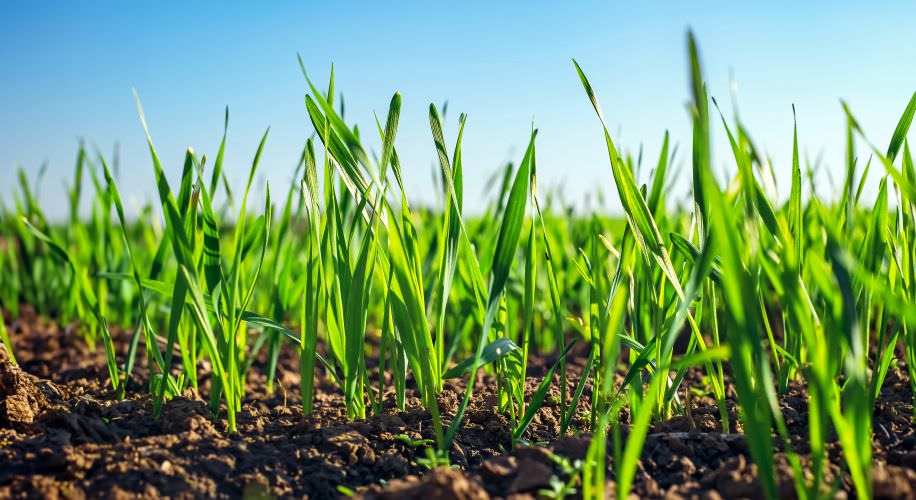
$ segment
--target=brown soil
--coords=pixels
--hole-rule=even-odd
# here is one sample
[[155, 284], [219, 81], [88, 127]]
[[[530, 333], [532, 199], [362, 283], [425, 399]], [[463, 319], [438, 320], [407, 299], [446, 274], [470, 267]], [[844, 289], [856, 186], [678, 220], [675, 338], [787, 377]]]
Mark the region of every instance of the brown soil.
[[[303, 419], [298, 394], [298, 361], [291, 350], [281, 353], [278, 390], [268, 395], [257, 363], [249, 377], [249, 395], [238, 420], [239, 433], [227, 435], [222, 420], [213, 420], [204, 398], [192, 393], [166, 403], [161, 419], [153, 419], [143, 366], [138, 367], [127, 400], [117, 400], [107, 384], [104, 353], [90, 349], [73, 332], [24, 310], [21, 318], [8, 324], [19, 366], [13, 366], [0, 345], [0, 497], [82, 498], [87, 497], [338, 497], [348, 490], [362, 496], [405, 499], [444, 498], [534, 497], [542, 490], [569, 479], [570, 464], [585, 457], [590, 435], [558, 438], [559, 410], [556, 385], [524, 437], [541, 445], [509, 449], [511, 431], [507, 419], [497, 412], [493, 378], [481, 379], [450, 458], [462, 471], [442, 468], [429, 472], [417, 461], [425, 456], [424, 446], [412, 447], [394, 436], [405, 434], [412, 439], [433, 438], [432, 419], [411, 393], [405, 412], [397, 412], [392, 391], [384, 395], [384, 413], [357, 422], [346, 420], [342, 395], [327, 381], [319, 380], [314, 415]], [[762, 492], [742, 434], [722, 432], [713, 398], [693, 396], [687, 402], [690, 417], [680, 416], [654, 427], [647, 436], [633, 491], [641, 497], [758, 498]], [[912, 396], [905, 370], [892, 367], [874, 411], [875, 496], [879, 498], [916, 498], [916, 435], [912, 421]], [[807, 421], [806, 394], [803, 386], [794, 386], [780, 401], [797, 450], [806, 461]], [[854, 496], [848, 475], [843, 472], [839, 444], [829, 443], [829, 478], [839, 480], [839, 495]], [[461, 384], [447, 384], [439, 400], [446, 419], [454, 413], [463, 393]], [[782, 453], [776, 451], [782, 495], [794, 497], [790, 470]], [[527, 386], [533, 391], [551, 360], [533, 361]], [[576, 383], [584, 360], [581, 352], [572, 352], [569, 385]], [[127, 335], [118, 331], [115, 341], [120, 351], [126, 350]], [[690, 373], [687, 383], [700, 386], [701, 373]], [[738, 426], [735, 405], [731, 404], [733, 433]], [[588, 387], [580, 411], [587, 412]], [[200, 382], [206, 396], [207, 379]]]

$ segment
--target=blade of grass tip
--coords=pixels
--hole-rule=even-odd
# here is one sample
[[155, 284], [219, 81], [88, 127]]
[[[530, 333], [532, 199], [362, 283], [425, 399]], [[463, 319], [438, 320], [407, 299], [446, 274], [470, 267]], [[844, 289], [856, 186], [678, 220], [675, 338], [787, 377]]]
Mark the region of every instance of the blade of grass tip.
[[[862, 130], [846, 104], [843, 103], [844, 112], [846, 113], [848, 125], [848, 140], [851, 144], [846, 147], [851, 149], [852, 132], [856, 131], [866, 143], [871, 148], [875, 155], [881, 162], [897, 186], [908, 195], [911, 199], [916, 198], [916, 183], [906, 175], [896, 168], [891, 160], [877, 149], [873, 143], [871, 143]], [[853, 196], [851, 180], [847, 180], [847, 199], [852, 199]], [[904, 136], [908, 127], [904, 127]], [[848, 206], [847, 211], [853, 209]], [[847, 231], [852, 229], [847, 226]], [[904, 118], [908, 115], [904, 114]]]
[[386, 121], [383, 138], [382, 154], [379, 166], [380, 170], [380, 179], [385, 179], [388, 165], [392, 165], [394, 174], [398, 184], [403, 190], [403, 183], [399, 165], [391, 160], [394, 148], [394, 142], [396, 137], [401, 107], [401, 95], [397, 91], [392, 97], [390, 102], [388, 115]]
[[[359, 164], [363, 165], [372, 178], [372, 182], [378, 186], [382, 185], [370, 165], [369, 158], [363, 147], [355, 130], [351, 130], [333, 108], [333, 102], [330, 96], [326, 97], [317, 89], [308, 76], [300, 60], [300, 68], [311, 90], [315, 101], [323, 112], [327, 122], [320, 122], [327, 124], [341, 140], [342, 144]], [[333, 92], [333, 68], [329, 92]]]
[[[188, 148], [186, 152], [181, 175], [177, 202], [185, 221], [186, 225], [194, 219], [191, 213], [192, 196], [194, 189], [194, 154], [192, 148]], [[186, 227], [188, 234], [189, 242], [193, 234], [193, 227]], [[193, 215], [197, 215], [195, 210]]]
[[908, 131], [916, 114], [916, 92], [914, 92], [908, 104], [903, 113], [893, 134], [887, 150], [886, 156], [893, 162], [899, 152]]
[[795, 258], [800, 261], [804, 254], [804, 235], [802, 197], [802, 186], [801, 171], [799, 161], [797, 122], [795, 108], [793, 104], [793, 145], [792, 168], [792, 182], [789, 205], [789, 215], [790, 229], [795, 245]]
[[683, 292], [676, 274], [670, 261], [666, 247], [644, 198], [636, 184], [633, 174], [629, 167], [624, 164], [610, 136], [595, 93], [578, 63], [573, 59], [574, 65], [584, 88], [602, 125], [614, 177], [621, 203], [624, 208], [628, 222], [634, 229], [634, 234], [639, 245], [647, 257], [653, 257], [658, 263], [663, 272], [675, 288], [678, 295], [683, 299]]
[[215, 162], [210, 182], [209, 191], [215, 195], [219, 181], [223, 174], [223, 165], [229, 117], [229, 109], [227, 105], [225, 109], [224, 130]]
[[738, 137], [735, 137], [715, 99], [713, 98], [713, 103], [719, 114], [722, 125], [726, 132], [733, 155], [738, 166], [738, 176], [744, 197], [745, 210], [749, 218], [753, 217], [756, 212], [760, 209], [760, 215], [766, 221], [771, 220], [766, 217], [765, 209], [758, 206], [766, 203], [757, 203], [761, 198], [766, 200], [753, 172], [753, 164], [754, 160], [753, 153], [748, 153], [746, 148], [751, 147], [745, 139], [741, 131], [741, 123], [737, 123]]
[[854, 201], [856, 206], [858, 206], [863, 192], [868, 175], [870, 171], [870, 167], [872, 163], [872, 158], [871, 156], [867, 162], [859, 181], [858, 187], [855, 192], [855, 196]]
[[[357, 160], [344, 143], [339, 134], [339, 130], [332, 127], [328, 116], [322, 112], [311, 96], [307, 95], [305, 99], [307, 111], [315, 129], [325, 146], [326, 151], [325, 160], [335, 168], [346, 186], [348, 192], [358, 201], [364, 196], [368, 196], [368, 204], [364, 210], [363, 215], [367, 223], [372, 220], [373, 216], [372, 212], [378, 203], [373, 192], [369, 189], [371, 181], [367, 181], [360, 168]], [[372, 182], [379, 186], [381, 185], [375, 178], [375, 170], [369, 170], [373, 177]]]
[[[313, 140], [309, 138], [306, 144], [304, 177], [303, 181], [306, 189], [303, 192], [308, 195], [308, 201], [313, 212], [317, 214], [318, 207], [320, 207], [317, 172], [317, 165]], [[316, 220], [316, 224], [320, 221]]]
[[664, 135], [661, 153], [656, 167], [648, 203], [651, 212], [657, 217], [663, 212], [663, 192], [669, 159], [668, 151], [669, 149], [669, 134], [667, 130]]
[[461, 229], [460, 213], [462, 209], [463, 181], [461, 146], [464, 128], [466, 119], [463, 113], [459, 119], [459, 130], [453, 157], [454, 169], [449, 163], [448, 157], [445, 153], [444, 139], [434, 107], [430, 109], [434, 140], [439, 158], [442, 177], [451, 174], [451, 178], [443, 183], [450, 186], [455, 190], [456, 198], [451, 197], [448, 188], [445, 194], [445, 206], [442, 231], [444, 233], [445, 245], [442, 245], [439, 255], [439, 272], [437, 278], [439, 298], [439, 308], [436, 329], [436, 343], [440, 361], [443, 365], [447, 362], [445, 354], [445, 318], [451, 286], [457, 264], [458, 253]]
[[693, 124], [693, 158], [692, 167], [694, 200], [702, 222], [700, 235], [708, 224], [708, 211], [704, 197], [700, 173], [710, 168], [710, 132], [708, 102], [706, 88], [702, 73], [696, 41], [692, 31], [688, 31], [688, 48], [690, 63], [690, 78], [693, 97], [693, 107], [691, 111], [694, 115]]
[[[460, 260], [470, 273], [470, 283], [478, 312], [481, 317], [485, 315], [484, 292], [486, 287], [482, 273], [482, 267], [463, 220], [461, 212], [463, 188], [462, 183], [462, 175], [458, 172], [453, 172], [448, 162], [439, 162], [442, 169], [442, 178], [447, 189], [447, 195], [451, 200], [452, 206], [460, 208], [449, 215], [455, 215], [459, 232], [459, 252]], [[436, 106], [431, 103], [429, 107], [429, 118], [432, 134], [438, 150], [445, 151], [441, 123]]]
[[79, 224], [79, 203], [81, 198], [83, 177], [84, 165], [86, 161], [86, 153], [81, 142], [77, 158], [74, 176], [74, 184], [70, 191], [70, 219], [71, 225]]

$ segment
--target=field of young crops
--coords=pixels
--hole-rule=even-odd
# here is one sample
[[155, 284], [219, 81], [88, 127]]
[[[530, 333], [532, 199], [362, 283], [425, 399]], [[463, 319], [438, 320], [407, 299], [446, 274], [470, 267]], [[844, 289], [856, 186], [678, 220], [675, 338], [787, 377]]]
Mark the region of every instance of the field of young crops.
[[[305, 108], [315, 132], [303, 146], [290, 185], [270, 186], [260, 201], [249, 195], [269, 133], [252, 156], [244, 191], [232, 190], [223, 167], [229, 111], [219, 150], [210, 156], [188, 149], [183, 165], [162, 165], [137, 97], [159, 203], [128, 214], [118, 190], [118, 165], [93, 148], [80, 148], [69, 187], [70, 220], [48, 221], [38, 200], [40, 175], [21, 170], [19, 191], [0, 205], [0, 338], [0, 495], [282, 496], [505, 497], [514, 494], [551, 498], [658, 497], [916, 497], [916, 169], [906, 136], [916, 112], [916, 94], [905, 104], [889, 144], [873, 144], [844, 103], [847, 152], [842, 192], [826, 192], [815, 182], [816, 168], [799, 157], [797, 131], [785, 130], [793, 146], [791, 185], [777, 191], [772, 165], [737, 118], [724, 116], [707, 93], [696, 44], [689, 36], [692, 142], [682, 146], [692, 194], [687, 201], [669, 196], [678, 149], [667, 138], [651, 160], [619, 150], [608, 131], [598, 95], [577, 63], [573, 65], [607, 146], [607, 182], [623, 208], [621, 215], [581, 211], [573, 201], [538, 189], [537, 130], [533, 128], [524, 154], [495, 175], [495, 194], [480, 215], [465, 214], [462, 149], [465, 120], [429, 105], [430, 138], [438, 154], [439, 205], [418, 207], [404, 187], [397, 135], [402, 96], [395, 94], [373, 129], [358, 129], [346, 121], [335, 81], [315, 83], [306, 73]], [[718, 127], [728, 132], [730, 178], [712, 165], [710, 135]], [[876, 198], [862, 195], [867, 176], [881, 176]], [[383, 145], [377, 153], [362, 145], [375, 133]], [[443, 135], [446, 117], [459, 125], [454, 138]], [[90, 217], [78, 215], [89, 200]]]

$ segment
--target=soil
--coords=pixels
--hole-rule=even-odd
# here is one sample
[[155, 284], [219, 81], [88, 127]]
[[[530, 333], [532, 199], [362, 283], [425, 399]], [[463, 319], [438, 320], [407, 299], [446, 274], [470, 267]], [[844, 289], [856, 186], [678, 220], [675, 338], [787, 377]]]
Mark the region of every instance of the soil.
[[[303, 419], [298, 394], [298, 359], [291, 349], [281, 352], [278, 389], [268, 394], [260, 363], [255, 363], [249, 376], [248, 395], [238, 420], [238, 433], [226, 434], [223, 421], [212, 419], [206, 399], [208, 379], [201, 378], [202, 397], [192, 392], [166, 402], [160, 419], [154, 419], [143, 366], [140, 362], [126, 399], [119, 400], [108, 386], [104, 352], [85, 345], [72, 327], [63, 327], [24, 308], [18, 320], [7, 322], [19, 367], [13, 365], [0, 345], [0, 498], [171, 497], [269, 498], [274, 497], [336, 498], [350, 493], [369, 498], [419, 499], [424, 498], [534, 498], [569, 480], [577, 460], [585, 458], [590, 435], [559, 437], [559, 389], [556, 384], [523, 438], [534, 445], [511, 448], [509, 421], [497, 411], [493, 377], [481, 377], [450, 457], [457, 469], [442, 468], [430, 471], [417, 461], [425, 457], [425, 445], [413, 446], [395, 436], [406, 435], [412, 440], [433, 438], [432, 421], [411, 389], [404, 412], [397, 411], [393, 391], [384, 394], [384, 411], [359, 422], [346, 419], [342, 394], [328, 380], [318, 379], [314, 414]], [[731, 433], [722, 433], [714, 399], [684, 392], [683, 400], [690, 411], [649, 430], [632, 492], [643, 498], [760, 498], [762, 490], [738, 423], [736, 404], [730, 400]], [[912, 394], [904, 367], [892, 366], [874, 410], [874, 493], [876, 498], [916, 498], [916, 433], [912, 421]], [[780, 402], [797, 452], [807, 462], [807, 400], [805, 387], [794, 384]], [[835, 495], [854, 497], [851, 480], [842, 468], [841, 450], [834, 438], [829, 444], [828, 478], [840, 486]], [[439, 401], [447, 423], [464, 393], [461, 383], [447, 383]], [[781, 497], [794, 498], [790, 469], [783, 454], [776, 450]], [[529, 368], [528, 391], [532, 393], [553, 360], [534, 360]], [[573, 350], [570, 360], [570, 392], [580, 376], [585, 352]], [[120, 360], [127, 348], [128, 333], [114, 330]], [[686, 387], [702, 387], [702, 373], [688, 373]], [[579, 411], [584, 419], [591, 388], [587, 386]], [[607, 471], [609, 496], [613, 491], [613, 470]]]

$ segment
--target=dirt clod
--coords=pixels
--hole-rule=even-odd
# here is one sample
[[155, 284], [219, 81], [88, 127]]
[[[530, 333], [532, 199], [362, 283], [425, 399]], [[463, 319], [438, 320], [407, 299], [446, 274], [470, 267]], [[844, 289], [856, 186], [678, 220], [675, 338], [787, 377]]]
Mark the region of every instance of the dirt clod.
[[4, 345], [0, 343], [0, 426], [21, 426], [32, 424], [41, 410], [47, 406], [47, 401], [43, 394], [36, 384], [36, 378], [24, 372], [17, 366], [12, 363]]
[[516, 476], [509, 489], [510, 493], [529, 492], [549, 485], [552, 470], [546, 465], [531, 458], [526, 457], [519, 461], [518, 468]]
[[421, 479], [414, 477], [390, 483], [383, 493], [379, 494], [377, 498], [384, 500], [418, 500], [433, 499], [458, 500], [485, 500], [490, 498], [489, 494], [479, 485], [471, 481], [461, 472], [445, 467], [441, 467], [423, 475]]

